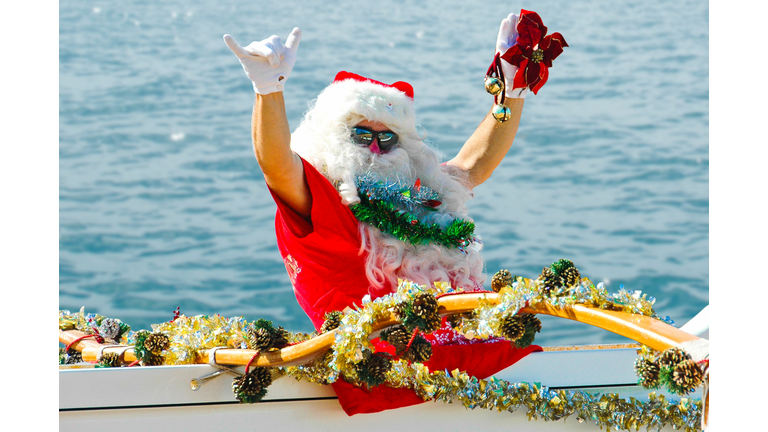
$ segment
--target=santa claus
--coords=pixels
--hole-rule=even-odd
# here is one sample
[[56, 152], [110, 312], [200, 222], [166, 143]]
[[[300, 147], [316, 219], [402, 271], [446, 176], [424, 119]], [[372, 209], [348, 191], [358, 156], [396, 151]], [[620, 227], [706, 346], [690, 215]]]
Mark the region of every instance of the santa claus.
[[[296, 60], [302, 31], [295, 27], [284, 44], [277, 35], [242, 48], [230, 35], [223, 36], [227, 45], [239, 59], [256, 92], [252, 123], [252, 132], [255, 155], [277, 207], [276, 222], [277, 241], [299, 304], [319, 330], [327, 313], [358, 305], [367, 294], [374, 298], [394, 292], [400, 279], [427, 285], [443, 280], [458, 289], [482, 289], [485, 276], [480, 241], [467, 210], [467, 202], [473, 195], [473, 188], [487, 180], [512, 146], [528, 88], [514, 88], [515, 65], [501, 61], [506, 83], [506, 101], [510, 119], [500, 123], [490, 112], [454, 158], [441, 164], [439, 151], [425, 143], [415, 124], [413, 87], [406, 82], [386, 84], [348, 72], [339, 72], [333, 82], [318, 96], [294, 133], [290, 133], [282, 92]], [[435, 352], [427, 365], [434, 369], [461, 368], [483, 379], [539, 347], [517, 350], [508, 341], [494, 340], [475, 345], [444, 327], [431, 340]], [[370, 393], [340, 381], [334, 386], [347, 413], [369, 412], [421, 402], [415, 394], [404, 389], [380, 388]], [[517, 41], [517, 15], [511, 14], [502, 21], [496, 44], [496, 52], [503, 53]], [[478, 362], [478, 350], [486, 354]]]

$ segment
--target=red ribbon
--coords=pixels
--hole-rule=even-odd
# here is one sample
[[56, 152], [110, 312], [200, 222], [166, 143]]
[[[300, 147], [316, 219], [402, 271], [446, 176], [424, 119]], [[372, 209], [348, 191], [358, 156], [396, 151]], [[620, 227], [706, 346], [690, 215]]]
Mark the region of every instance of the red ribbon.
[[65, 352], [67, 352], [70, 350], [71, 346], [75, 344], [80, 341], [90, 337], [94, 337], [99, 344], [104, 343], [104, 338], [100, 335], [97, 333], [93, 334], [90, 334], [82, 336], [76, 339], [69, 343], [66, 347]]
[[246, 365], [244, 373], [244, 375], [247, 375], [249, 371], [249, 369], [252, 363], [260, 354], [260, 352], [256, 352], [256, 353], [249, 361]]
[[[501, 66], [501, 55], [498, 51], [495, 55], [492, 63], [489, 67], [486, 73], [486, 77], [495, 77], [499, 79], [506, 85], [505, 78], [503, 70]], [[498, 95], [494, 95], [494, 102], [497, 104], [504, 104], [505, 98], [506, 88]], [[497, 100], [497, 96], [500, 98], [500, 101]]]
[[417, 327], [416, 327], [407, 345], [406, 346], [406, 350], [405, 348], [404, 353], [408, 351], [410, 348], [416, 337], [419, 332], [419, 328]]

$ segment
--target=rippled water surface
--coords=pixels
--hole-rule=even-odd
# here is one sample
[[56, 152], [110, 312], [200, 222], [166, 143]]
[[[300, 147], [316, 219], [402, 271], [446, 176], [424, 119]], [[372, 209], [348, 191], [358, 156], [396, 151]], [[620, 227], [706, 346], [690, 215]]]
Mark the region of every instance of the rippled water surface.
[[[414, 86], [418, 120], [447, 159], [454, 156], [490, 107], [493, 99], [483, 90], [483, 76], [492, 58], [499, 20], [521, 8], [537, 11], [551, 31], [561, 31], [570, 46], [554, 63], [547, 86], [527, 100], [515, 146], [488, 182], [478, 188], [470, 207], [484, 241], [489, 276], [502, 267], [531, 278], [556, 259], [572, 258], [582, 274], [616, 292], [621, 285], [657, 297], [656, 312], [683, 324], [709, 302], [709, 133], [708, 4], [701, 1], [570, 1], [524, 2], [509, 6], [461, 1], [403, 2], [237, 2], [167, 1], [82, 2], [60, 1], [60, 250], [59, 307], [117, 317], [139, 329], [170, 319], [177, 305], [185, 315], [214, 314], [271, 319], [293, 331], [310, 331], [311, 324], [296, 303], [272, 230], [275, 209], [251, 150], [249, 125], [254, 93], [239, 64], [221, 40], [229, 32], [243, 45], [276, 34], [284, 39], [295, 25], [304, 30], [297, 61], [285, 93], [289, 122], [295, 129], [308, 103], [343, 69], [388, 82], [407, 80]], [[545, 345], [623, 341], [622, 337], [581, 325], [546, 318], [537, 343]]]

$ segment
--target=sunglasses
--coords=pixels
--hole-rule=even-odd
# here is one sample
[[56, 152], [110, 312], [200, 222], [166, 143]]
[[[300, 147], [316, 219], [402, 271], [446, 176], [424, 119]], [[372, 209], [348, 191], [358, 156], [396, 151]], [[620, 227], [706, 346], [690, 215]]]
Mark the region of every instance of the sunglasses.
[[383, 154], [385, 153], [395, 146], [398, 142], [399, 138], [397, 134], [391, 131], [378, 132], [359, 127], [352, 127], [352, 139], [354, 143], [364, 146], [369, 146], [373, 143], [374, 139], [377, 139], [379, 148]]

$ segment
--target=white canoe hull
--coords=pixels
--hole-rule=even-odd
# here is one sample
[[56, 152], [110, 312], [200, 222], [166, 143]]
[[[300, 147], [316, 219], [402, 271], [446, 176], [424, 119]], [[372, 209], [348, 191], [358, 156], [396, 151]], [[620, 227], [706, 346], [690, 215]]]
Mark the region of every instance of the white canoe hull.
[[[373, 414], [347, 416], [341, 408], [331, 387], [296, 381], [290, 377], [283, 377], [272, 384], [264, 401], [256, 404], [238, 404], [231, 390], [232, 376], [225, 374], [208, 382], [195, 392], [190, 389], [190, 381], [215, 371], [213, 367], [206, 365], [87, 369], [61, 368], [59, 381], [60, 431], [102, 430], [151, 431], [186, 430], [231, 431], [260, 429], [330, 431], [353, 430], [361, 431], [434, 430], [446, 431], [455, 430], [594, 431], [601, 430], [591, 420], [580, 424], [574, 416], [558, 421], [528, 420], [524, 407], [513, 413], [481, 409], [467, 410], [457, 400], [452, 404], [434, 402]], [[636, 349], [629, 347], [613, 348], [593, 346], [562, 350], [554, 349], [532, 354], [495, 376], [510, 382], [539, 382], [548, 387], [587, 391], [591, 393], [617, 393], [624, 398], [633, 397], [645, 401], [649, 392], [638, 386], [633, 366], [637, 355]], [[689, 397], [701, 398], [700, 390]], [[668, 397], [680, 398], [661, 392]]]

